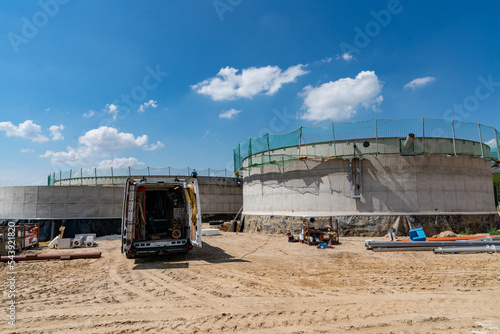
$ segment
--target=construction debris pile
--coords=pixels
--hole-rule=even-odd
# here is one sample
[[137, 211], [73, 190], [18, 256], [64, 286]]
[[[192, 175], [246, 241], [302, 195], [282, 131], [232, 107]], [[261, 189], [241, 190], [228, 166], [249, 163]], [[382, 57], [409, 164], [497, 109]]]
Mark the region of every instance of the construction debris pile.
[[37, 247], [39, 244], [39, 223], [17, 223], [10, 221], [4, 226], [0, 226], [0, 255], [4, 255], [8, 253], [8, 250], [11, 250], [17, 253], [25, 249], [33, 247]]
[[302, 232], [299, 236], [299, 242], [304, 243], [310, 245], [315, 245], [322, 246], [319, 248], [328, 248], [328, 245], [335, 244], [339, 244], [339, 229], [338, 220], [331, 217], [321, 219], [310, 217], [303, 219]]
[[[96, 234], [76, 234], [73, 239], [69, 238], [56, 238], [56, 244], [58, 249], [78, 248], [83, 247], [96, 247]], [[52, 248], [50, 244], [49, 243], [49, 248]]]

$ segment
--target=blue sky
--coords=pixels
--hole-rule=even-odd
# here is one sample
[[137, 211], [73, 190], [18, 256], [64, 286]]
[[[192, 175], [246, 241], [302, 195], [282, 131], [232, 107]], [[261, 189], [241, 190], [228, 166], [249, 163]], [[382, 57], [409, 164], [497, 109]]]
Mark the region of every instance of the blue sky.
[[[266, 131], [279, 132], [332, 121], [362, 121], [375, 118], [398, 119], [425, 117], [479, 122], [499, 128], [500, 76], [500, 38], [497, 21], [500, 5], [492, 1], [477, 4], [468, 2], [441, 3], [420, 1], [259, 1], [237, 0], [195, 1], [106, 1], [42, 0], [38, 1], [2, 1], [0, 5], [0, 140], [3, 158], [0, 174], [0, 186], [44, 184], [49, 173], [74, 169], [98, 167], [153, 167], [232, 169], [232, 151], [237, 144]], [[471, 102], [467, 109], [457, 107]]]

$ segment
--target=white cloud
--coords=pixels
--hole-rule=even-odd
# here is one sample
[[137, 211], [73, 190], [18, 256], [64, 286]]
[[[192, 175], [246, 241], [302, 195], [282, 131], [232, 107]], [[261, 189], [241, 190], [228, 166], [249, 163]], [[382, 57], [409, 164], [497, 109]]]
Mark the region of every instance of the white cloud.
[[44, 111], [48, 112], [52, 109], [49, 107], [44, 110]]
[[145, 112], [146, 109], [150, 107], [153, 108], [157, 108], [158, 106], [157, 101], [151, 100], [149, 100], [149, 101], [142, 104], [137, 111], [140, 112]]
[[210, 130], [206, 130], [206, 131], [202, 137], [203, 138], [204, 138], [208, 135], [210, 134]]
[[164, 147], [164, 144], [159, 141], [156, 144], [148, 145], [148, 135], [144, 135], [136, 137], [130, 133], [120, 132], [115, 128], [103, 126], [89, 131], [79, 138], [80, 147], [76, 148], [68, 146], [66, 151], [56, 152], [49, 150], [44, 154], [39, 157], [50, 158], [53, 164], [75, 166], [73, 165], [84, 166], [89, 166], [95, 159], [105, 157], [112, 153], [127, 151], [127, 150], [140, 149], [150, 151], [156, 150]]
[[229, 100], [233, 100], [239, 98], [251, 98], [256, 95], [262, 93], [269, 95], [273, 95], [280, 89], [283, 84], [295, 82], [297, 77], [307, 74], [309, 72], [303, 70], [304, 65], [301, 64], [289, 67], [284, 73], [278, 66], [269, 66], [257, 68], [253, 67], [242, 70], [240, 75], [236, 73], [240, 70], [230, 67], [222, 68], [215, 77], [206, 80], [190, 87], [200, 94], [209, 95], [214, 101]]
[[64, 128], [64, 126], [62, 124], [58, 126], [56, 125], [51, 126], [49, 129], [50, 132], [52, 137], [52, 140], [56, 141], [59, 140], [63, 140], [64, 138], [61, 133], [61, 132]]
[[17, 126], [11, 123], [10, 121], [6, 122], [0, 122], [0, 131], [5, 131], [6, 137], [18, 137], [27, 138], [35, 142], [45, 142], [49, 139], [41, 134], [41, 126], [36, 124], [31, 120], [26, 120], [25, 122], [21, 123]]
[[109, 113], [109, 114], [113, 115], [112, 120], [115, 121], [116, 121], [118, 114], [118, 106], [114, 104], [106, 104], [105, 109], [103, 109]]
[[34, 149], [24, 148], [22, 148], [21, 151], [21, 153], [30, 153], [34, 152]]
[[223, 118], [230, 119], [232, 118], [241, 112], [243, 111], [241, 110], [235, 110], [233, 107], [232, 109], [224, 111], [223, 111], [219, 114], [219, 118]]
[[355, 60], [355, 58], [352, 54], [348, 53], [343, 53], [345, 54], [339, 55], [336, 56], [336, 60], [340, 60], [341, 59], [347, 62], [349, 62], [353, 60]]
[[435, 79], [434, 77], [424, 77], [422, 78], [418, 78], [414, 79], [406, 84], [405, 84], [404, 88], [406, 89], [409, 88], [413, 89], [413, 90], [417, 88], [422, 87], [436, 80]]
[[145, 164], [144, 163], [133, 157], [128, 157], [130, 158], [116, 158], [112, 160], [105, 160], [101, 161], [98, 165], [98, 168], [124, 168], [131, 167], [142, 166]]
[[145, 149], [143, 150], [152, 151], [163, 148], [166, 146], [161, 142], [159, 141], [158, 140], [156, 144], [151, 144], [151, 145], [144, 148]]
[[122, 151], [134, 149], [143, 149], [148, 150], [160, 148], [162, 143], [158, 141], [156, 145], [148, 146], [148, 136], [144, 135], [136, 137], [130, 133], [120, 132], [115, 128], [104, 126], [89, 131], [79, 138], [79, 143], [83, 145], [91, 148], [95, 151], [110, 152]]
[[484, 143], [487, 144], [489, 146], [491, 147], [489, 148], [497, 148], [497, 143], [496, 138], [494, 138]]
[[93, 110], [89, 110], [89, 112], [83, 114], [84, 119], [85, 118], [89, 118], [95, 115], [95, 112]]
[[345, 120], [350, 118], [356, 113], [356, 109], [360, 106], [376, 110], [377, 106], [384, 100], [380, 94], [383, 85], [373, 71], [361, 71], [354, 79], [350, 78], [344, 78], [326, 83], [318, 87], [306, 86], [300, 94], [304, 97], [304, 103], [302, 108], [307, 111], [299, 117], [303, 119], [315, 121], [330, 120]]
[[55, 152], [51, 150], [46, 151], [43, 155], [40, 155], [40, 157], [45, 158], [50, 158], [52, 164], [70, 166], [86, 166], [91, 164], [94, 158], [94, 153], [91, 148], [87, 147], [83, 147], [75, 148], [68, 146], [66, 151]]
[[324, 58], [313, 62], [315, 64], [325, 64], [329, 63], [334, 59], [331, 57], [326, 57], [328, 58]]

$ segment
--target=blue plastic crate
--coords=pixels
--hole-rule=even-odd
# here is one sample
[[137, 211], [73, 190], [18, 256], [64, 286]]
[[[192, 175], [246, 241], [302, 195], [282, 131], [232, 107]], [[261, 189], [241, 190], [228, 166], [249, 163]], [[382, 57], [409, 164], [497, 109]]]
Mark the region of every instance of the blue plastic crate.
[[410, 240], [413, 241], [426, 241], [426, 236], [422, 228], [418, 228], [409, 231]]

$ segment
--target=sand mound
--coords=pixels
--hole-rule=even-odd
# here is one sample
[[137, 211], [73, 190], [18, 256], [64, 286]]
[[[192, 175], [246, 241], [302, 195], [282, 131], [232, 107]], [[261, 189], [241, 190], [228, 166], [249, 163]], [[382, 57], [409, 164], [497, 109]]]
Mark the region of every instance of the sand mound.
[[449, 231], [444, 231], [438, 234], [433, 236], [433, 238], [438, 238], [453, 237], [457, 237], [457, 234], [453, 233], [455, 232]]

